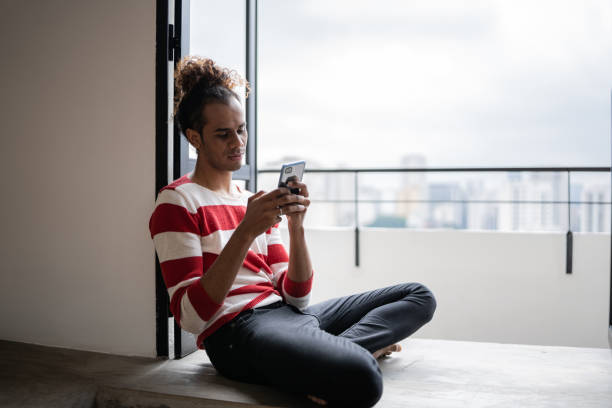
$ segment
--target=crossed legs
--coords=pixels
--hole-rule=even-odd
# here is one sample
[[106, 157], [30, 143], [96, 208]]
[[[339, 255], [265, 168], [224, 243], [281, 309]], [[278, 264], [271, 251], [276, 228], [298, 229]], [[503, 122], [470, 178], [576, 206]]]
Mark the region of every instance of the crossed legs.
[[406, 283], [328, 300], [311, 306], [301, 311], [303, 319], [296, 319], [294, 314], [286, 319], [279, 313], [266, 315], [266, 319], [247, 321], [246, 328], [251, 332], [248, 339], [251, 370], [257, 381], [298, 392], [305, 392], [311, 400], [321, 404], [331, 403], [335, 406], [372, 407], [382, 396], [382, 375], [376, 359], [401, 349], [397, 343], [415, 332], [432, 318], [436, 305], [435, 297], [426, 287], [418, 283]]
[[207, 353], [216, 369], [228, 378], [251, 383], [265, 384], [312, 397], [313, 401], [337, 406], [358, 407], [371, 407], [381, 398], [383, 389], [382, 373], [376, 359], [397, 350], [396, 343], [408, 337], [431, 319], [436, 307], [435, 297], [426, 287], [418, 283], [404, 283], [348, 296], [331, 299], [300, 310], [291, 305], [285, 304], [277, 308], [256, 310], [221, 328], [217, 333], [205, 340]]

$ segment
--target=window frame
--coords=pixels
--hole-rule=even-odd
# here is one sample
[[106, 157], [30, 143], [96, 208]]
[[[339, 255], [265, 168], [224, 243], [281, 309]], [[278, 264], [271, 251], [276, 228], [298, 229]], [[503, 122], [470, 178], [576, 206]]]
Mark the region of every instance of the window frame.
[[[179, 130], [177, 122], [173, 122], [173, 130], [169, 132], [169, 124], [172, 120], [169, 111], [173, 98], [170, 94], [174, 79], [168, 63], [172, 62], [175, 69], [179, 60], [188, 53], [190, 40], [189, 32], [190, 8], [190, 0], [156, 0], [156, 110], [155, 114], [156, 150], [155, 197], [163, 187], [187, 173], [195, 167], [196, 159], [189, 159], [189, 143]], [[257, 0], [245, 0], [246, 20], [246, 79], [250, 84], [251, 90], [246, 102], [246, 116], [249, 139], [246, 155], [246, 164], [232, 174], [232, 179], [245, 181], [247, 190], [253, 191], [257, 186]], [[161, 272], [159, 261], [156, 253], [155, 259], [156, 269], [155, 275], [156, 305], [156, 353], [158, 357], [170, 357], [179, 359], [198, 349], [194, 341], [194, 335], [181, 329], [175, 321], [172, 334], [169, 329], [169, 321], [171, 317], [168, 294]], [[173, 342], [173, 349], [171, 354], [170, 346]]]

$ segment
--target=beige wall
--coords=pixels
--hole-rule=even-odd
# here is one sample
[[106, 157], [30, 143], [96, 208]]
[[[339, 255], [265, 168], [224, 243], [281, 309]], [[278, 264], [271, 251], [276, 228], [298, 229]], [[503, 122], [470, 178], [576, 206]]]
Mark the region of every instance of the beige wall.
[[0, 28], [4, 44], [0, 76], [2, 94], [0, 156], [1, 183], [0, 220], [2, 235], [0, 243], [0, 338], [40, 344], [129, 355], [154, 356], [155, 352], [154, 252], [148, 233], [148, 219], [153, 207], [155, 190], [155, 4], [152, 0], [108, 1], [29, 1], [3, 2], [0, 8]]

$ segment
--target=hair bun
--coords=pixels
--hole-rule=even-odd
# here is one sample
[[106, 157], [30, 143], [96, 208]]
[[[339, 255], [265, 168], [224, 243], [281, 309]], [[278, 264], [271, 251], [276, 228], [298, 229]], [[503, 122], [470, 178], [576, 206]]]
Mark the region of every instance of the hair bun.
[[222, 86], [232, 90], [237, 87], [245, 86], [245, 97], [247, 97], [250, 90], [248, 82], [241, 77], [236, 71], [225, 68], [219, 66], [211, 59], [198, 56], [186, 56], [179, 61], [175, 71], [175, 107], [198, 83], [205, 88], [211, 88], [217, 86]]
[[244, 87], [244, 98], [248, 97], [250, 89], [248, 82], [239, 75], [236, 71], [221, 67], [215, 64], [213, 60], [197, 56], [186, 56], [178, 62], [175, 72], [174, 112], [173, 117], [178, 120], [179, 128], [184, 134], [188, 128], [200, 130], [205, 123], [202, 112], [204, 104], [214, 101], [226, 102], [231, 98], [235, 98], [241, 102], [239, 94], [233, 88]]

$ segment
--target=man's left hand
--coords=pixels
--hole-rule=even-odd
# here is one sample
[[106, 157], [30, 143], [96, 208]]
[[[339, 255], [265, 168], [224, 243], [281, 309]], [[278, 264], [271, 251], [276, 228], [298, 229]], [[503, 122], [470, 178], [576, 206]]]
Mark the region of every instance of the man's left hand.
[[282, 213], [287, 216], [288, 226], [290, 230], [296, 227], [302, 227], [305, 215], [310, 204], [308, 188], [307, 188], [306, 184], [298, 181], [290, 181], [286, 184], [288, 188], [298, 188], [299, 190], [298, 194], [289, 194], [284, 197], [287, 202], [286, 204], [282, 205]]

